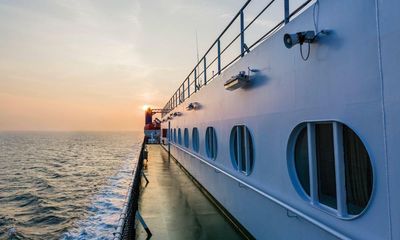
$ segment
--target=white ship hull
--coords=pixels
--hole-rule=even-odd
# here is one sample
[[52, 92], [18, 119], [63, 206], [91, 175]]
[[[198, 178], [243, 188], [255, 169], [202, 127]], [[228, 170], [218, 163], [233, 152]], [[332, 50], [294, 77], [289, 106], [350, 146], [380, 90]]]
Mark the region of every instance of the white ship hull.
[[[257, 239], [400, 239], [400, 191], [397, 185], [400, 181], [400, 149], [397, 145], [400, 141], [400, 73], [399, 69], [400, 51], [396, 41], [400, 38], [400, 1], [356, 0], [352, 1], [338, 0], [334, 1], [320, 0], [318, 28], [330, 30], [330, 35], [321, 37], [317, 44], [311, 44], [311, 52], [308, 61], [302, 61], [297, 47], [287, 50], [282, 41], [284, 34], [314, 29], [313, 16], [313, 6], [310, 7], [198, 91], [172, 110], [183, 114], [162, 123], [162, 128], [181, 129], [182, 135], [185, 128], [189, 128], [189, 147], [171, 141], [170, 152], [211, 195]], [[290, 139], [294, 129], [302, 123], [323, 121], [343, 123], [352, 129], [363, 142], [371, 160], [373, 172], [373, 188], [369, 203], [365, 210], [356, 217], [347, 219], [328, 212], [304, 199], [293, 182], [290, 164]], [[253, 139], [254, 163], [251, 174], [246, 175], [232, 167], [230, 144], [231, 129], [236, 125], [246, 125]], [[231, 91], [225, 90], [224, 83], [231, 77], [249, 68], [255, 69], [251, 86]], [[205, 133], [208, 126], [215, 127], [218, 146], [215, 160], [208, 159], [205, 147]], [[192, 147], [192, 131], [194, 127], [198, 128], [200, 137], [198, 154]], [[201, 106], [200, 110], [190, 111], [185, 109], [191, 102], [198, 102]]]

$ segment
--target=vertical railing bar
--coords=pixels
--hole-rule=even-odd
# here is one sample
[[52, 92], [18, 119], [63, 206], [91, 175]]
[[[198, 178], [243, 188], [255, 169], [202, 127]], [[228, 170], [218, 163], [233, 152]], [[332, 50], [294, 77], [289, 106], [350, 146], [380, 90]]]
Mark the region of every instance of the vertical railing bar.
[[188, 76], [187, 82], [188, 86], [187, 84], [188, 95], [188, 99], [190, 96], [190, 79]]
[[182, 103], [184, 99], [183, 98], [184, 92], [185, 94], [183, 87], [182, 89], [183, 84], [182, 82], [182, 86], [181, 84], [179, 88], [180, 90], [180, 95], [179, 100], [180, 98], [180, 103]]
[[178, 106], [181, 102], [181, 89], [179, 86], [178, 91], [178, 100], [177, 104]]
[[241, 57], [245, 56], [244, 55], [245, 50], [244, 43], [245, 45], [244, 38], [244, 13], [242, 9], [240, 12], [240, 34], [241, 50]]
[[284, 23], [286, 24], [288, 23], [290, 19], [289, 6], [289, 0], [284, 0]]
[[197, 82], [197, 70], [195, 67], [194, 72], [194, 80], [195, 88], [195, 92], [197, 92], [197, 87], [198, 89]]
[[316, 155], [315, 134], [315, 123], [307, 123], [307, 132], [308, 150], [309, 164], [310, 186], [310, 191], [311, 203], [313, 204], [317, 204], [318, 202], [318, 183], [317, 168]]
[[184, 81], [181, 86], [182, 90], [182, 94], [181, 92], [182, 96], [182, 101], [180, 102], [184, 102], [185, 100], [185, 83], [184, 85], [185, 81]]
[[207, 73], [206, 75], [207, 68], [206, 61], [206, 57], [205, 55], [203, 59], [204, 65], [204, 72], [203, 70], [204, 78], [204, 85], [208, 84], [207, 83]]
[[346, 193], [345, 176], [344, 156], [343, 145], [343, 125], [337, 122], [333, 122], [333, 132], [334, 146], [335, 166], [336, 188], [337, 205], [338, 215], [341, 217], [346, 217], [347, 215]]
[[220, 40], [219, 38], [217, 42], [217, 46], [218, 62], [218, 75], [220, 75], [221, 71], [221, 49], [220, 44]]

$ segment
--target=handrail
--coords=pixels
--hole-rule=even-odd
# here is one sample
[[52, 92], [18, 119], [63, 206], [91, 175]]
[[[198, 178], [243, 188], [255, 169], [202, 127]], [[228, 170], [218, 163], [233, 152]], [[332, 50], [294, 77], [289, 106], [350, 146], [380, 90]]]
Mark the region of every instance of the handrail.
[[131, 239], [135, 234], [135, 215], [138, 207], [139, 187], [142, 165], [143, 165], [145, 144], [143, 140], [141, 148], [137, 155], [135, 156], [133, 164], [132, 177], [128, 187], [128, 191], [125, 197], [123, 207], [121, 211], [118, 223], [113, 234], [113, 240]]
[[[245, 33], [253, 24], [276, 0], [270, 0], [266, 6], [244, 27], [244, 12], [252, 0], [247, 0], [244, 4], [207, 50], [184, 80], [177, 90], [174, 93], [163, 109], [168, 110], [163, 113], [162, 118], [170, 111], [182, 103], [194, 93], [200, 90], [200, 88], [213, 79], [233, 63], [253, 49], [253, 48], [267, 37], [271, 35], [278, 29], [289, 22], [292, 17], [298, 13], [314, 0], [303, 0], [306, 1], [291, 13], [289, 11], [289, 0], [284, 0], [284, 19], [275, 26], [273, 27], [253, 43], [248, 46], [245, 43], [245, 39], [244, 37]], [[221, 40], [226, 32], [239, 17], [240, 21], [240, 31], [221, 51]], [[240, 37], [240, 54], [223, 66], [221, 64], [221, 57]], [[217, 56], [211, 60], [206, 58], [214, 47], [217, 47]], [[208, 76], [207, 72], [217, 61], [217, 66], [216, 73], [210, 74]], [[190, 90], [194, 84], [194, 89]], [[203, 71], [199, 71], [201, 67]]]

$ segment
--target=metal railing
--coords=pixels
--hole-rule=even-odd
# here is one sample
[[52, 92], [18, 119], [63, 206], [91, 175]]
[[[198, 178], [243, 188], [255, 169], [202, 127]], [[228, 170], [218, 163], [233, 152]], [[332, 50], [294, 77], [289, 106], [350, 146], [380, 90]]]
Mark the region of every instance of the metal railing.
[[[290, 11], [289, 4], [289, 0], [283, 0], [284, 9], [283, 10], [283, 14], [284, 18], [276, 25], [268, 30], [266, 33], [262, 33], [260, 37], [248, 46], [245, 42], [245, 32], [259, 19], [261, 15], [275, 3], [280, 1], [276, 0], [271, 0], [245, 27], [245, 11], [252, 0], [248, 0], [237, 13], [200, 59], [186, 78], [163, 108], [164, 110], [163, 117], [168, 113], [206, 85], [232, 64], [249, 52], [267, 37], [271, 35], [282, 26], [288, 23], [292, 17], [298, 13], [313, 0], [307, 0], [291, 13]], [[236, 21], [238, 18], [239, 20], [240, 30], [226, 46], [221, 50], [221, 40], [226, 33]], [[233, 45], [240, 38], [240, 53], [228, 59], [225, 65], [222, 64], [222, 57]], [[209, 58], [212, 53], [212, 50], [216, 50], [216, 57]], [[210, 69], [216, 62], [216, 69], [210, 73]]]
[[140, 187], [141, 177], [141, 173], [143, 165], [145, 143], [143, 142], [137, 161], [133, 162], [134, 166], [132, 174], [132, 182], [130, 183], [128, 193], [125, 200], [124, 206], [121, 213], [117, 228], [114, 233], [114, 240], [135, 239], [136, 235], [135, 226], [136, 228], [135, 220], [136, 222], [136, 213], [138, 209], [138, 204]]

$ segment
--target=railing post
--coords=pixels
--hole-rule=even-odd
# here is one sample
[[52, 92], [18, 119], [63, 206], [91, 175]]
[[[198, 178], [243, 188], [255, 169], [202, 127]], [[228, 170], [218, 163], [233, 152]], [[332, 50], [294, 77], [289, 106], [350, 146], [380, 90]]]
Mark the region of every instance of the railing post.
[[196, 67], [197, 69], [197, 65], [194, 70], [194, 80], [195, 88], [195, 92], [197, 92], [197, 87], [198, 89], [197, 82], [197, 71]]
[[218, 64], [218, 75], [220, 75], [221, 71], [221, 54], [220, 43], [220, 39], [218, 39], [217, 44]]
[[188, 92], [188, 97], [190, 97], [190, 78], [189, 77], [187, 78], [188, 86], [187, 84]]
[[240, 33], [241, 49], [241, 57], [243, 57], [245, 52], [245, 49], [244, 44], [245, 46], [244, 37], [244, 14], [242, 9], [240, 12]]
[[185, 83], [184, 81], [181, 86], [182, 90], [182, 94], [181, 92], [182, 96], [182, 103], [185, 99], [185, 85], [184, 87]]
[[284, 0], [284, 21], [286, 25], [289, 21], [290, 16], [289, 11], [289, 0]]
[[206, 57], [205, 55], [203, 59], [204, 63], [204, 72], [203, 70], [204, 78], [204, 85], [208, 84], [207, 83], [207, 73], [206, 75], [207, 67], [206, 61]]

